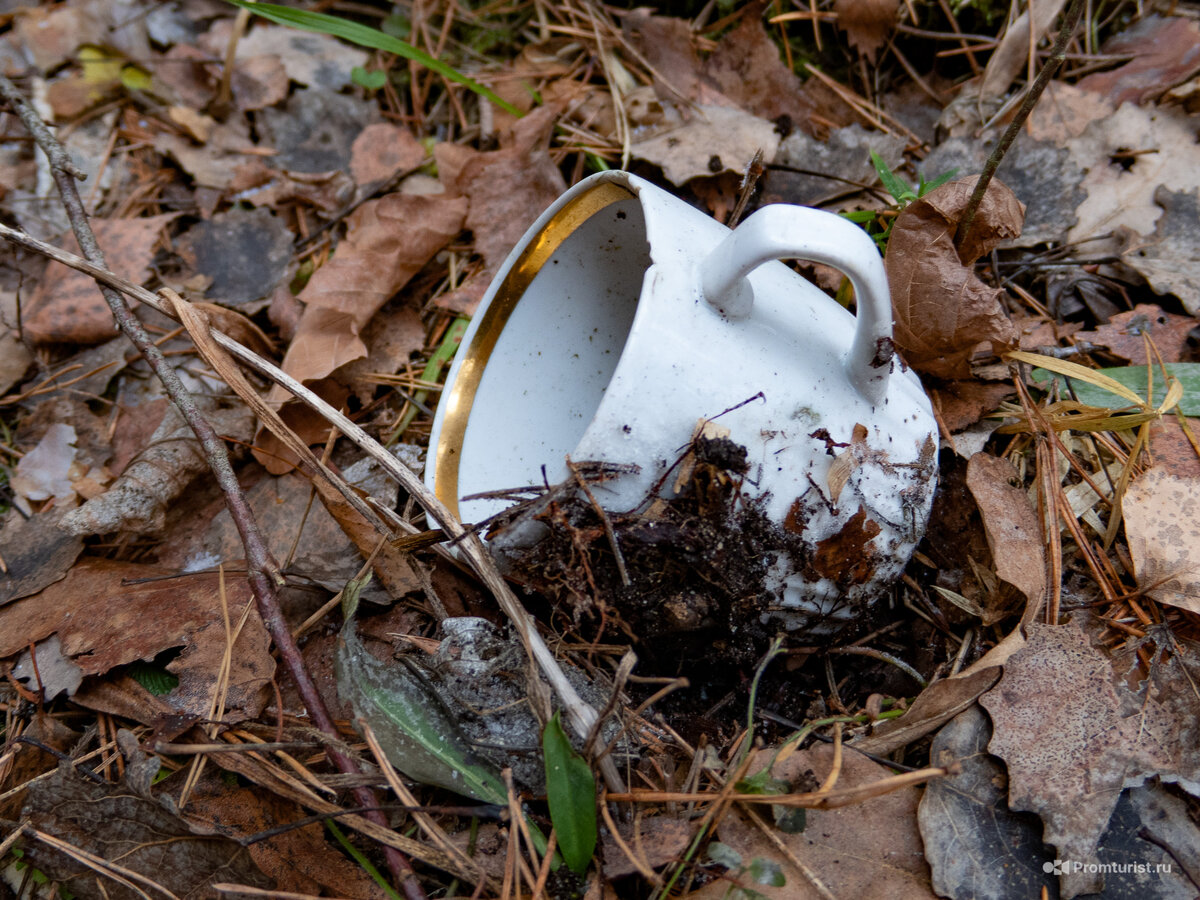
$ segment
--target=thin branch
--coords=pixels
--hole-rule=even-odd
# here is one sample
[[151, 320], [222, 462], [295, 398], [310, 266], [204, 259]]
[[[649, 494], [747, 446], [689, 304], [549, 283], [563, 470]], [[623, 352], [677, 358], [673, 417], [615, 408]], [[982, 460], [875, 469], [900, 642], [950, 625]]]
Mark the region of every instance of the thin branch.
[[1079, 22], [1087, 0], [1071, 0], [1071, 4], [1065, 13], [1064, 20], [1051, 53], [1026, 95], [1021, 106], [986, 162], [983, 172], [977, 182], [959, 223], [955, 237], [955, 246], [960, 248], [964, 246], [982, 199], [996, 171], [1052, 77], [1065, 58], [1065, 49]]
[[[166, 392], [197, 437], [238, 530], [246, 554], [248, 579], [262, 618], [283, 660], [314, 723], [322, 731], [336, 738], [338, 730], [306, 668], [298, 646], [292, 638], [280, 606], [277, 590], [285, 581], [262, 537], [251, 509], [233, 471], [224, 442], [202, 414], [179, 377], [119, 292], [101, 283], [100, 289], [121, 331], [133, 343], [163, 385]], [[67, 152], [8, 78], [0, 76], [0, 94], [10, 103], [50, 161], [52, 173], [79, 245], [88, 261], [99, 268], [106, 268], [105, 260], [91, 228], [75, 183], [79, 170], [71, 164]], [[424, 900], [424, 893], [408, 859], [393, 848], [388, 848], [388, 866], [410, 900]], [[360, 773], [352, 757], [330, 747], [326, 751], [332, 763], [344, 774]], [[354, 789], [359, 804], [368, 808], [379, 803], [371, 790], [365, 787]], [[388, 820], [378, 811], [368, 815], [385, 828]]]

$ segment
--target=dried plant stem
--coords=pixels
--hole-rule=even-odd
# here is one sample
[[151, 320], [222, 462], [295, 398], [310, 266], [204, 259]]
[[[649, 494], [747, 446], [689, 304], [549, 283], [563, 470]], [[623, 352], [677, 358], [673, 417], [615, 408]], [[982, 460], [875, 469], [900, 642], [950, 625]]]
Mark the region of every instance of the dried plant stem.
[[[219, 331], [212, 331], [213, 340], [240, 362], [283, 388], [323, 417], [373, 459], [411, 495], [457, 545], [472, 568], [496, 598], [501, 608], [514, 624], [528, 655], [534, 660], [561, 701], [573, 730], [582, 738], [587, 738], [598, 715], [575, 691], [527, 613], [502, 577], [490, 555], [476, 534], [467, 530], [458, 519], [423, 483], [420, 478], [355, 423], [275, 365]], [[173, 318], [174, 310], [157, 295], [116, 275], [104, 267], [45, 243], [0, 223], [0, 238], [55, 259]], [[624, 791], [624, 782], [613, 760], [605, 758], [598, 764], [609, 790]]]
[[[119, 292], [104, 284], [98, 285], [121, 331], [138, 349], [198, 439], [237, 528], [246, 553], [247, 576], [261, 616], [316, 727], [335, 738], [338, 732], [307, 669], [282, 613], [276, 588], [285, 582], [260, 533], [252, 511], [234, 473], [223, 441], [199, 410], [174, 368], [170, 365]], [[80, 174], [70, 161], [67, 152], [8, 78], [0, 76], [0, 94], [13, 107], [50, 162], [51, 170], [80, 248], [89, 262], [102, 269], [106, 262], [91, 228], [75, 183]], [[389, 869], [410, 900], [424, 900], [425, 895], [408, 860], [393, 848], [387, 848]], [[331, 747], [326, 750], [332, 763], [344, 774], [359, 774], [352, 757]], [[366, 788], [356, 788], [356, 800], [365, 808], [379, 805], [372, 791]], [[386, 818], [379, 811], [369, 814], [379, 825], [386, 826]]]
[[1071, 0], [1050, 56], [1029, 88], [1019, 109], [989, 157], [961, 218], [955, 236], [955, 247], [964, 246], [980, 204], [995, 173], [1039, 99], [1045, 88], [1065, 58], [1065, 49], [1079, 22], [1086, 4], [1086, 0]]

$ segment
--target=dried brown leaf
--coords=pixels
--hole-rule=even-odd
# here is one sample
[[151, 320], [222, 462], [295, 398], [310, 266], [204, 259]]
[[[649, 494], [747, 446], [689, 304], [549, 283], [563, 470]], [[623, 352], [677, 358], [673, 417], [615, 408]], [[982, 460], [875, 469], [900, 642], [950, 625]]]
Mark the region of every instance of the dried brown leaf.
[[[23, 326], [26, 337], [36, 342], [97, 343], [113, 336], [116, 330], [112, 315], [93, 279], [83, 273], [52, 262], [23, 312]], [[110, 270], [139, 285], [150, 275], [149, 265], [162, 228], [179, 214], [172, 213], [137, 219], [92, 219], [91, 223]], [[64, 249], [79, 254], [78, 245], [72, 234], [62, 241]]]
[[[1027, 602], [1027, 617], [1039, 609], [1045, 597], [1047, 580], [1044, 548], [1038, 516], [1022, 486], [1015, 470], [1008, 461], [980, 452], [970, 458], [967, 473], [967, 484], [979, 508], [996, 572], [1001, 579], [1021, 591]], [[984, 618], [984, 625], [990, 625], [1004, 616], [1005, 610], [988, 610], [992, 615]]]
[[[740, 815], [728, 814], [718, 825], [718, 837], [748, 861], [757, 857], [773, 860], [781, 865], [788, 882], [782, 888], [755, 884], [753, 889], [774, 900], [805, 900], [830, 897], [853, 897], [859, 900], [932, 900], [933, 894], [915, 817], [921, 790], [913, 785], [872, 799], [868, 802], [830, 810], [809, 810], [804, 833], [778, 835], [790, 851], [826, 889], [818, 891], [806, 874], [794, 868], [769, 839]], [[774, 766], [772, 775], [796, 783], [808, 773], [822, 781], [832, 769], [834, 747], [822, 744], [796, 753]], [[844, 751], [837, 789], [866, 785], [892, 774], [887, 769], [848, 748]], [[731, 886], [718, 880], [689, 896], [711, 900], [722, 898]], [[759, 751], [750, 771], [758, 770], [774, 756], [773, 750]]]
[[13, 512], [6, 516], [0, 529], [0, 543], [6, 571], [0, 572], [0, 605], [30, 595], [63, 578], [83, 550], [82, 538], [68, 534], [57, 526], [64, 511], [52, 509], [27, 518]]
[[715, 50], [704, 62], [703, 73], [723, 94], [743, 109], [765, 119], [775, 120], [784, 115], [794, 126], [807, 123], [816, 107], [804, 92], [801, 81], [781, 57], [778, 47], [765, 30], [761, 16], [747, 13], [733, 30], [722, 37]]
[[362, 338], [368, 349], [368, 356], [347, 364], [339, 374], [352, 388], [364, 405], [372, 398], [377, 387], [379, 374], [392, 375], [412, 359], [414, 353], [423, 349], [427, 334], [427, 329], [419, 311], [409, 305], [392, 310], [390, 306], [371, 320], [363, 331]]
[[1080, 331], [1074, 336], [1078, 339], [1101, 345], [1133, 364], [1143, 365], [1158, 360], [1147, 357], [1147, 346], [1143, 335], [1148, 335], [1164, 362], [1181, 362], [1187, 346], [1189, 332], [1198, 325], [1196, 318], [1167, 313], [1155, 304], [1138, 304], [1133, 310], [1118, 314], [1094, 331]]
[[969, 245], [957, 251], [954, 241], [955, 232], [977, 178], [971, 177], [950, 182], [909, 205], [897, 218], [893, 227], [885, 260], [895, 313], [895, 341], [905, 360], [918, 371], [947, 378], [970, 377], [968, 360], [979, 343], [989, 341], [1004, 348], [1016, 342], [1016, 333], [1000, 300], [1001, 292], [984, 284], [974, 273], [972, 262], [1001, 241], [1020, 233], [1023, 206], [1009, 189], [994, 179], [989, 186], [972, 225]]
[[425, 148], [420, 144], [408, 129], [387, 123], [377, 123], [366, 126], [354, 141], [351, 150], [350, 172], [356, 184], [360, 186], [384, 182], [400, 171], [409, 169], [420, 164], [426, 154]]
[[[326, 840], [321, 824], [310, 823], [249, 844], [250, 857], [261, 871], [274, 881], [276, 890], [319, 896], [323, 887], [327, 894], [357, 900], [385, 900], [389, 896], [369, 875]], [[237, 840], [243, 840], [303, 819], [308, 811], [269, 792], [245, 786], [231, 785], [214, 773], [201, 780], [189, 798], [188, 811], [195, 819], [219, 821], [224, 834]]]
[[211, 833], [197, 833], [175, 812], [128, 786], [92, 783], [67, 766], [31, 786], [23, 813], [32, 827], [75, 848], [141, 876], [147, 880], [121, 882], [100, 875], [71, 855], [29, 835], [23, 843], [27, 860], [82, 899], [136, 900], [161, 893], [147, 887], [154, 883], [182, 900], [193, 900], [213, 896], [212, 883], [231, 882], [266, 888], [271, 884], [250, 859], [247, 849], [231, 838]]
[[863, 56], [873, 62], [879, 50], [886, 42], [895, 24], [897, 13], [900, 7], [900, 0], [836, 0], [834, 6], [838, 27], [846, 33], [851, 45]]
[[306, 382], [324, 378], [345, 363], [366, 355], [367, 350], [360, 338], [361, 329], [396, 292], [462, 229], [467, 203], [460, 198], [391, 194], [363, 205], [348, 220], [349, 229], [335, 256], [315, 273], [299, 297], [307, 304], [298, 331], [285, 357], [282, 368], [293, 377]]
[[998, 664], [934, 682], [914, 700], [911, 707], [902, 717], [878, 723], [870, 736], [854, 742], [851, 746], [864, 752], [885, 755], [924, 737], [975, 703], [979, 696], [993, 687], [1000, 678], [1001, 670]]
[[633, 156], [660, 165], [666, 178], [676, 185], [682, 185], [693, 178], [710, 176], [726, 171], [741, 173], [760, 149], [766, 162], [772, 161], [779, 145], [779, 134], [772, 122], [733, 107], [700, 105], [695, 108], [689, 120], [665, 129], [632, 145]]
[[1116, 107], [1126, 102], [1142, 104], [1161, 95], [1170, 88], [1187, 80], [1200, 70], [1200, 28], [1190, 18], [1149, 15], [1105, 43], [1103, 53], [1116, 56], [1130, 56], [1129, 61], [1114, 69], [1090, 74], [1079, 81], [1077, 86], [1104, 96]]
[[202, 51], [188, 44], [178, 43], [167, 50], [162, 57], [164, 63], [155, 67], [154, 77], [158, 86], [168, 88], [177, 102], [197, 110], [206, 108], [214, 95], [214, 84], [205, 68], [205, 63], [211, 58]]
[[1119, 250], [1122, 260], [1145, 278], [1156, 292], [1173, 294], [1179, 297], [1187, 311], [1194, 315], [1200, 312], [1200, 245], [1194, 225], [1200, 216], [1200, 194], [1195, 190], [1172, 191], [1160, 184], [1153, 192], [1153, 200], [1162, 210], [1151, 235], [1140, 235], [1127, 228], [1116, 229], [1125, 239], [1125, 244]]
[[226, 190], [230, 185], [237, 167], [247, 161], [247, 155], [258, 149], [250, 137], [249, 128], [243, 117], [236, 117], [219, 124], [213, 128], [208, 141], [203, 145], [198, 145], [190, 139], [171, 132], [157, 133], [153, 138], [155, 150], [160, 154], [171, 155], [199, 186]]
[[[687, 22], [679, 18], [655, 15], [648, 6], [634, 10], [622, 20], [623, 34], [648, 61], [655, 71], [655, 90], [660, 98], [678, 97], [699, 102], [705, 93], [711, 92], [701, 75], [701, 62], [693, 40], [693, 34]], [[713, 102], [711, 95], [705, 102]]]
[[[237, 42], [236, 49], [238, 68], [256, 57], [275, 57], [281, 62], [290, 80], [305, 86], [317, 86], [337, 91], [351, 86], [351, 70], [367, 64], [368, 54], [362, 49], [339, 40], [331, 35], [301, 31], [283, 26], [265, 25], [260, 22]], [[229, 44], [233, 22], [231, 18], [218, 21], [201, 41], [202, 47], [222, 59]]]
[[1139, 585], [1156, 601], [1200, 613], [1200, 478], [1179, 476], [1160, 466], [1155, 466], [1136, 478], [1126, 491], [1122, 505], [1126, 534]]
[[374, 559], [373, 570], [380, 583], [390, 596], [398, 598], [411, 591], [420, 589], [422, 583], [415, 571], [408, 555], [396, 549], [377, 530], [346, 502], [345, 498], [330, 485], [319, 479], [312, 482], [326, 509], [333, 517], [347, 537], [352, 540], [363, 558], [368, 558], [379, 547]]
[[273, 106], [287, 98], [289, 79], [286, 67], [280, 57], [275, 55], [258, 55], [237, 62], [231, 81], [231, 87], [237, 108], [243, 111], [252, 111]]
[[[78, 563], [63, 579], [35, 594], [0, 608], [0, 657], [13, 655], [30, 645], [57, 633], [63, 653], [87, 675], [101, 675], [116, 666], [150, 658], [173, 647], [197, 648], [193, 653], [222, 653], [226, 642], [216, 574], [178, 575], [173, 571], [157, 567], [89, 558]], [[275, 671], [265, 627], [253, 608], [234, 648], [227, 707], [253, 717], [262, 709], [265, 689]], [[181, 669], [179, 687], [163, 698], [179, 711], [206, 716], [217, 672], [216, 664], [204, 670], [185, 665]], [[235, 622], [247, 604], [254, 604], [245, 578], [226, 576], [226, 595]]]
[[[1026, 67], [1030, 47], [1038, 43], [1057, 19], [1060, 12], [1066, 4], [1066, 0], [1049, 0], [1030, 6], [1012, 21], [989, 60], [982, 82], [979, 87], [979, 98], [986, 101], [1001, 97], [1007, 92], [1013, 81]], [[972, 102], [979, 102], [971, 96]]]
[[984, 415], [995, 410], [1000, 402], [1015, 391], [1011, 384], [970, 379], [966, 380], [938, 381], [928, 387], [934, 407], [947, 430], [953, 435], [980, 421]]
[[450, 149], [453, 145], [439, 144], [435, 150], [440, 174], [450, 193], [465, 196], [470, 203], [465, 226], [473, 232], [476, 252], [483, 257], [485, 267], [458, 291], [442, 300], [441, 304], [465, 314], [472, 313], [487, 286], [505, 258], [537, 217], [564, 192], [566, 186], [561, 174], [546, 150], [560, 111], [554, 107], [543, 106], [521, 119], [502, 137], [500, 150], [483, 153]]
[[1060, 858], [1084, 863], [1084, 870], [1064, 872], [1060, 881], [1064, 898], [1103, 890], [1103, 874], [1086, 866], [1096, 862], [1096, 849], [1123, 788], [1140, 784], [1155, 774], [1167, 780], [1194, 779], [1198, 769], [1194, 747], [1195, 697], [1182, 688], [1183, 676], [1177, 677], [1170, 691], [1158, 690], [1150, 694], [1130, 692], [1106, 655], [1093, 647], [1080, 625], [1075, 620], [1065, 625], [1028, 625], [1028, 643], [1009, 658], [999, 685], [979, 699], [992, 718], [994, 730], [988, 749], [1008, 764], [1010, 809], [1036, 812], [1045, 823], [1044, 840], [1056, 846]]
[[[1200, 457], [1192, 443], [1184, 432], [1176, 415], [1168, 415], [1150, 424], [1149, 447], [1154, 464], [1176, 476], [1187, 478], [1200, 478]], [[1186, 422], [1193, 436], [1200, 436], [1200, 418], [1186, 418]]]
[[82, 2], [76, 4], [47, 7], [35, 6], [21, 9], [21, 15], [15, 17], [15, 28], [18, 40], [41, 72], [48, 73], [68, 60], [79, 46], [86, 44], [104, 45], [107, 34], [105, 17], [98, 4]]

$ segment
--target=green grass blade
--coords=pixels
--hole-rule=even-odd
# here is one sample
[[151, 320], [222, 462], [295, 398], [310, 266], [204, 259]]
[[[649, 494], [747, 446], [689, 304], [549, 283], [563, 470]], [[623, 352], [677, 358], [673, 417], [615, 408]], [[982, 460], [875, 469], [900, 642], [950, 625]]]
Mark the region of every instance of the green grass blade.
[[452, 81], [459, 83], [515, 116], [522, 117], [522, 112], [487, 88], [443, 62], [410, 44], [365, 25], [333, 16], [274, 4], [249, 2], [245, 0], [227, 0], [232, 4], [279, 24], [307, 31], [332, 35], [361, 46], [386, 52], [414, 61]]
[[585, 759], [574, 750], [561, 725], [560, 716], [557, 711], [543, 731], [543, 747], [547, 786], [547, 797], [551, 819], [558, 838], [558, 849], [567, 866], [575, 873], [581, 875], [588, 869], [598, 838], [595, 777]]
[[331, 819], [326, 819], [324, 824], [342, 847], [368, 875], [385, 894], [392, 900], [403, 900], [400, 896], [390, 885], [387, 880], [362, 852], [350, 842], [343, 832], [335, 824]]
[[955, 168], [943, 173], [930, 182], [925, 182], [923, 175], [919, 175], [918, 196], [923, 197], [944, 184], [948, 182], [957, 175], [959, 169]]
[[873, 165], [884, 187], [898, 204], [904, 204], [915, 199], [916, 195], [912, 188], [889, 168], [887, 164], [875, 151], [871, 149], [870, 156]]

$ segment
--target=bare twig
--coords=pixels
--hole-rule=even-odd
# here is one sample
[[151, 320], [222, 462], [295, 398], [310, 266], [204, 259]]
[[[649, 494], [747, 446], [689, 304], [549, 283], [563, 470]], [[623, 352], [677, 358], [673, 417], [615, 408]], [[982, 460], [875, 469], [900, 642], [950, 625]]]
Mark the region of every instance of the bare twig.
[[[238, 482], [223, 441], [203, 415], [178, 376], [120, 294], [104, 283], [99, 286], [120, 330], [134, 344], [162, 384], [167, 393], [197, 437], [238, 530], [246, 554], [247, 576], [262, 618], [295, 684], [308, 712], [319, 729], [336, 738], [338, 732], [310, 675], [284, 618], [276, 589], [285, 582], [259, 531], [252, 511]], [[89, 222], [75, 183], [79, 171], [71, 164], [65, 149], [8, 78], [0, 76], [0, 94], [11, 104], [49, 160], [55, 181], [80, 248], [89, 262], [102, 269], [107, 266]], [[393, 848], [387, 848], [389, 867], [410, 900], [424, 900], [424, 893], [408, 859]], [[358, 774], [353, 758], [331, 747], [326, 750], [331, 762], [343, 773]], [[356, 800], [366, 808], [378, 805], [370, 788], [355, 789]], [[368, 815], [381, 826], [386, 826], [386, 818], [378, 811]]]
[[1051, 78], [1065, 58], [1065, 49], [1080, 20], [1087, 0], [1071, 0], [1071, 4], [1064, 16], [1064, 20], [1049, 58], [1030, 87], [1021, 106], [988, 159], [960, 220], [955, 237], [956, 248], [964, 246], [980, 204], [989, 184], [1001, 162], [1017, 136]]

